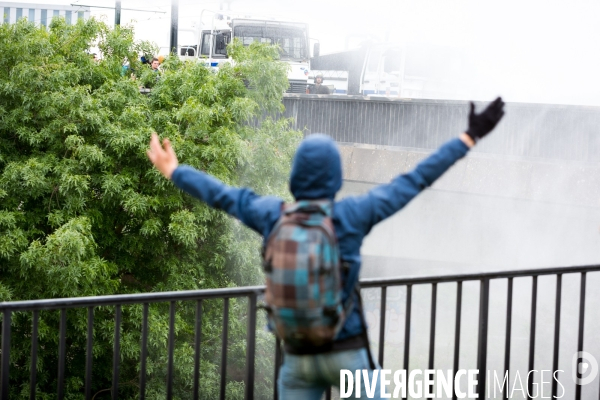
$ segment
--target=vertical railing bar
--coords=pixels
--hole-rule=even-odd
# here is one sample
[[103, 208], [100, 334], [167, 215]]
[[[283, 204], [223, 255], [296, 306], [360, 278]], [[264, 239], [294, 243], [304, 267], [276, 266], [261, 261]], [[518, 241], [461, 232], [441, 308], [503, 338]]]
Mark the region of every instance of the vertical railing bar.
[[87, 324], [86, 352], [86, 359], [85, 382], [85, 398], [89, 400], [92, 398], [92, 372], [93, 350], [93, 333], [94, 311], [94, 307], [88, 307]]
[[408, 284], [407, 287], [406, 310], [405, 323], [405, 334], [404, 341], [405, 339], [404, 348], [404, 369], [408, 371], [409, 363], [410, 334], [411, 313], [412, 291], [412, 285]]
[[[535, 347], [536, 322], [537, 302], [537, 276], [533, 275], [532, 278], [532, 300], [531, 307], [530, 330], [529, 353], [529, 371], [534, 371]], [[533, 383], [534, 379], [528, 379], [528, 398], [532, 400], [533, 388]]]
[[167, 400], [172, 400], [173, 380], [173, 361], [174, 353], [175, 331], [175, 313], [176, 305], [175, 301], [171, 301], [169, 307], [169, 327], [168, 350], [167, 379]]
[[30, 379], [30, 400], [35, 400], [36, 396], [37, 361], [38, 357], [38, 334], [39, 314], [39, 310], [34, 310], [32, 317], [32, 327], [31, 350]]
[[562, 274], [557, 274], [556, 287], [555, 321], [554, 339], [553, 356], [553, 367], [552, 371], [556, 379], [552, 379], [552, 398], [556, 398], [557, 391], [558, 373], [559, 351], [560, 330], [561, 310], [562, 282]]
[[[583, 352], [584, 330], [585, 302], [586, 288], [586, 272], [582, 272], [581, 275], [580, 298], [579, 317], [579, 321], [578, 344], [577, 349], [578, 353]], [[575, 400], [581, 400], [581, 385], [578, 378], [578, 382], [576, 384], [576, 393]]]
[[282, 363], [281, 340], [277, 337], [276, 336], [275, 347], [275, 360], [274, 383], [274, 399], [278, 399], [278, 383], [279, 371]]
[[121, 305], [116, 305], [115, 310], [115, 327], [114, 336], [113, 359], [113, 368], [112, 387], [111, 391], [112, 395], [112, 400], [117, 400], [118, 396], [119, 373], [120, 359], [120, 337], [121, 315]]
[[145, 400], [146, 378], [147, 347], [148, 333], [148, 316], [149, 306], [148, 302], [143, 304], [142, 324], [140, 358], [140, 400]]
[[228, 325], [229, 303], [229, 298], [224, 298], [223, 319], [222, 342], [221, 367], [220, 392], [220, 400], [224, 400], [225, 396], [227, 372], [227, 355]]
[[382, 286], [381, 289], [380, 312], [379, 340], [378, 362], [380, 367], [383, 368], [384, 354], [385, 327], [386, 310], [387, 288], [386, 286]]
[[66, 337], [66, 309], [61, 309], [60, 312], [59, 335], [59, 355], [57, 391], [57, 396], [58, 400], [62, 400], [64, 397], [64, 379], [65, 369]]
[[326, 394], [325, 399], [326, 400], [331, 400], [332, 396], [332, 390], [330, 386], [328, 389], [327, 387], [325, 394]]
[[[513, 277], [508, 278], [507, 299], [506, 320], [505, 343], [505, 348], [504, 369], [506, 375], [510, 369], [511, 338], [512, 330], [512, 311], [513, 289]], [[508, 398], [508, 394], [510, 378], [510, 373], [507, 376], [507, 382], [506, 386], [503, 390], [503, 398]]]
[[11, 311], [7, 310], [3, 310], [2, 331], [2, 335], [1, 374], [0, 381], [1, 387], [0, 396], [0, 400], [9, 400], [9, 376], [10, 356], [11, 322]]
[[256, 326], [257, 300], [256, 294], [251, 294], [248, 298], [248, 317], [247, 338], [246, 361], [246, 374], [245, 397], [246, 400], [253, 400], [254, 396], [255, 363]]
[[479, 371], [478, 377], [477, 392], [479, 398], [484, 398], [485, 394], [486, 380], [487, 375], [486, 372], [486, 362], [488, 323], [489, 301], [489, 278], [485, 278], [481, 280], [480, 288], [480, 299], [479, 322], [478, 342], [477, 359], [477, 368]]
[[435, 339], [436, 321], [436, 314], [437, 292], [437, 282], [432, 284], [431, 307], [430, 326], [429, 361], [429, 369], [433, 370], [434, 364]]
[[[461, 320], [462, 300], [462, 281], [457, 281], [457, 291], [455, 327], [454, 359], [453, 366], [453, 375], [451, 376], [456, 376], [459, 367], [460, 345]], [[455, 400], [457, 399], [456, 395], [456, 391], [453, 391], [453, 395], [452, 399]]]
[[196, 304], [195, 338], [194, 366], [193, 398], [193, 400], [198, 400], [200, 362], [201, 355], [200, 348], [201, 344], [202, 312], [202, 299], [199, 299]]

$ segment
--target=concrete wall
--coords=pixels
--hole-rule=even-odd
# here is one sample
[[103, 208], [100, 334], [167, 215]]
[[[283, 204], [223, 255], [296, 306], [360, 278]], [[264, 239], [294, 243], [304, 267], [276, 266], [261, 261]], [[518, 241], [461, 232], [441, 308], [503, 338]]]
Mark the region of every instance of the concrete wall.
[[[433, 150], [467, 128], [469, 104], [462, 101], [353, 96], [286, 94], [284, 98], [285, 116], [293, 119], [294, 127], [308, 133], [326, 133], [339, 142]], [[600, 107], [591, 107], [541, 104], [507, 103], [505, 116], [490, 136], [476, 147], [472, 152], [499, 155], [505, 157], [533, 157], [551, 160], [564, 160], [600, 163]], [[477, 103], [478, 110], [484, 107], [485, 103]]]

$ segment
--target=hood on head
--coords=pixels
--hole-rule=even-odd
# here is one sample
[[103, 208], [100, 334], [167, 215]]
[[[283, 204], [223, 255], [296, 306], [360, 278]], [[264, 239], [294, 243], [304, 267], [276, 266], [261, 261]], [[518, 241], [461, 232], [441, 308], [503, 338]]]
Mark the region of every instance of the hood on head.
[[312, 134], [304, 139], [298, 148], [294, 157], [290, 179], [290, 189], [296, 200], [311, 199], [333, 199], [340, 188], [342, 183], [342, 171], [340, 154], [336, 144], [330, 137], [322, 134]]

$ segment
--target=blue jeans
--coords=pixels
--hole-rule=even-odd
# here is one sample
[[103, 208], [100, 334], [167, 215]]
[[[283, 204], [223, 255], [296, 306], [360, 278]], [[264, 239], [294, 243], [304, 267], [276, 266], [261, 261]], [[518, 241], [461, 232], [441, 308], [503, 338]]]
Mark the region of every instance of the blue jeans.
[[[285, 353], [279, 376], [278, 383], [279, 400], [320, 400], [324, 392], [331, 386], [340, 387], [340, 370], [350, 370], [353, 376], [356, 370], [369, 370], [369, 378], [372, 379], [373, 372], [369, 366], [367, 350], [363, 349], [331, 352], [313, 355], [296, 355]], [[375, 396], [369, 399], [380, 399], [380, 382], [378, 378], [374, 392]], [[361, 378], [361, 399], [367, 399], [364, 383]], [[354, 390], [350, 398], [355, 399], [356, 392]]]

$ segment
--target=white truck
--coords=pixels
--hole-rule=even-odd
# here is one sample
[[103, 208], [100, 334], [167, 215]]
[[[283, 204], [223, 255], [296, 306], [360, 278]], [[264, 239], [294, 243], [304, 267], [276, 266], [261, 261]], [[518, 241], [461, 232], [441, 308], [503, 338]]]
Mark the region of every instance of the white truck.
[[[180, 58], [199, 60], [214, 68], [218, 68], [222, 63], [232, 62], [227, 53], [227, 46], [235, 37], [245, 45], [256, 42], [280, 45], [280, 59], [289, 65], [288, 78], [290, 85], [288, 92], [297, 93], [305, 93], [308, 81], [310, 52], [309, 51], [309, 42], [308, 25], [303, 23], [242, 15], [237, 15], [222, 11], [212, 11], [204, 10], [201, 14], [199, 27], [194, 33], [196, 37], [196, 43], [192, 45], [180, 46], [179, 53]], [[202, 22], [203, 16], [208, 13], [213, 15], [210, 22]]]
[[[323, 85], [336, 87], [332, 94], [347, 94], [352, 95], [400, 97], [406, 98], [449, 99], [468, 99], [471, 92], [469, 85], [469, 64], [465, 55], [460, 49], [443, 46], [416, 44], [368, 43], [357, 49], [312, 58], [309, 76], [324, 75]], [[345, 76], [347, 81], [342, 80]]]

